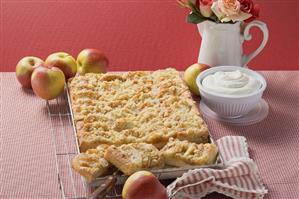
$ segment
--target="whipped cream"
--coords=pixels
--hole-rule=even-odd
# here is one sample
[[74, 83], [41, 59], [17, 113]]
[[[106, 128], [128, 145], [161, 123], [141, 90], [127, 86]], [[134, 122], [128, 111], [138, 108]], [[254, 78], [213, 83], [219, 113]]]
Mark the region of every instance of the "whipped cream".
[[202, 82], [202, 86], [207, 90], [212, 91], [216, 93], [230, 95], [243, 95], [252, 93], [260, 89], [261, 87], [261, 82], [260, 82], [251, 76], [248, 75], [238, 70], [234, 71], [227, 71], [229, 72], [220, 71], [213, 74], [211, 74], [205, 77]]

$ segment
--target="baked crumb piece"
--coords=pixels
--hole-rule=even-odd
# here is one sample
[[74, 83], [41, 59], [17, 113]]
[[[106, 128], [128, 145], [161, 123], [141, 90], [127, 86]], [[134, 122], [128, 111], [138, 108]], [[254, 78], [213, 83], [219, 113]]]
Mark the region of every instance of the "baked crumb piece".
[[96, 178], [97, 177], [105, 175], [108, 171], [111, 164], [104, 158], [104, 154], [106, 150], [108, 147], [108, 145], [100, 145], [95, 149], [90, 149], [85, 152], [86, 153], [81, 153], [75, 156], [72, 161], [72, 168], [76, 171], [86, 179], [86, 181], [90, 182]]
[[190, 166], [199, 165], [209, 165], [214, 163], [216, 159], [218, 152], [216, 145], [214, 144], [209, 143], [199, 144], [188, 142], [187, 140], [181, 141], [180, 140], [171, 138], [167, 144], [161, 149], [161, 152], [165, 160], [165, 164], [178, 167]]
[[132, 143], [130, 144], [126, 144], [119, 146], [110, 146], [106, 151], [104, 156], [106, 160], [107, 160], [111, 163], [126, 175], [130, 175], [137, 171], [144, 170], [159, 168], [164, 168], [164, 160], [161, 155], [159, 150], [151, 144], [141, 143]]

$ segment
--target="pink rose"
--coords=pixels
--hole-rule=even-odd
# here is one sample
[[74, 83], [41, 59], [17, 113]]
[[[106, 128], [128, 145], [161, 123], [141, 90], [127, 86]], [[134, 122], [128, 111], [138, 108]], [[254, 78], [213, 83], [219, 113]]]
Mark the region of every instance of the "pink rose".
[[198, 2], [201, 14], [205, 17], [209, 17], [211, 16], [213, 12], [212, 13], [211, 7], [213, 3], [213, 0], [198, 0]]
[[252, 14], [241, 11], [241, 5], [239, 1], [237, 0], [218, 0], [214, 2], [213, 1], [212, 10], [215, 14], [220, 20], [221, 22], [225, 22], [234, 21], [232, 22], [239, 21], [243, 21], [250, 18], [252, 15]]
[[227, 16], [238, 15], [238, 14], [240, 11], [240, 5], [239, 1], [235, 0], [219, 0], [218, 3], [220, 10]]

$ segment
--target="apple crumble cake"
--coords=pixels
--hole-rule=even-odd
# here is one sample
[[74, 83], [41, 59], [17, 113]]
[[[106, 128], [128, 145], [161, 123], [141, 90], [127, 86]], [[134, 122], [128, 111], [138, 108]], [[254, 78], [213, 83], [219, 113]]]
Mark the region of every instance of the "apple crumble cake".
[[93, 180], [97, 177], [107, 174], [108, 170], [111, 165], [104, 157], [105, 152], [109, 145], [100, 145], [95, 149], [90, 149], [83, 153], [78, 154], [74, 157], [72, 161], [72, 165], [73, 169], [79, 173], [89, 182]]
[[113, 145], [108, 148], [105, 153], [104, 157], [126, 175], [130, 175], [137, 171], [144, 170], [159, 168], [164, 168], [164, 160], [159, 151], [156, 147], [151, 144], [141, 143], [132, 143], [130, 144], [125, 144], [118, 147]]
[[186, 140], [197, 143], [205, 143], [209, 141], [208, 129], [205, 123], [201, 117], [195, 103], [192, 98], [190, 92], [178, 73], [175, 69], [166, 69], [152, 72], [142, 71], [131, 72], [119, 74], [110, 73], [102, 74], [86, 74], [83, 76], [76, 76], [68, 82], [77, 137], [79, 142], [80, 151], [83, 152], [96, 147], [101, 144], [115, 145], [119, 146], [123, 144], [134, 143], [147, 143], [152, 144], [158, 148], [162, 148], [171, 137], [181, 140]]
[[167, 144], [161, 149], [161, 152], [165, 160], [165, 164], [178, 167], [188, 166], [201, 165], [210, 165], [214, 163], [216, 159], [218, 152], [217, 148], [215, 144], [207, 143], [195, 144], [197, 143], [191, 143], [186, 140], [182, 141], [177, 139], [171, 138]]

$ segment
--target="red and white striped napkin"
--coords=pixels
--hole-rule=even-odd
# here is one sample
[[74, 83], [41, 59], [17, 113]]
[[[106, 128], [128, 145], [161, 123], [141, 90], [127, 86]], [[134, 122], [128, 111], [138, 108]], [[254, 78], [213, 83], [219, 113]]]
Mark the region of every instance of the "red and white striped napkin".
[[263, 198], [267, 191], [259, 176], [257, 166], [253, 160], [249, 157], [247, 144], [244, 136], [226, 136], [216, 141], [219, 151], [224, 163], [224, 167], [221, 169], [201, 168], [201, 169], [190, 170], [167, 187], [168, 196], [174, 199], [197, 199], [203, 197], [209, 193], [214, 192], [222, 193], [223, 194], [236, 199], [259, 199]]

